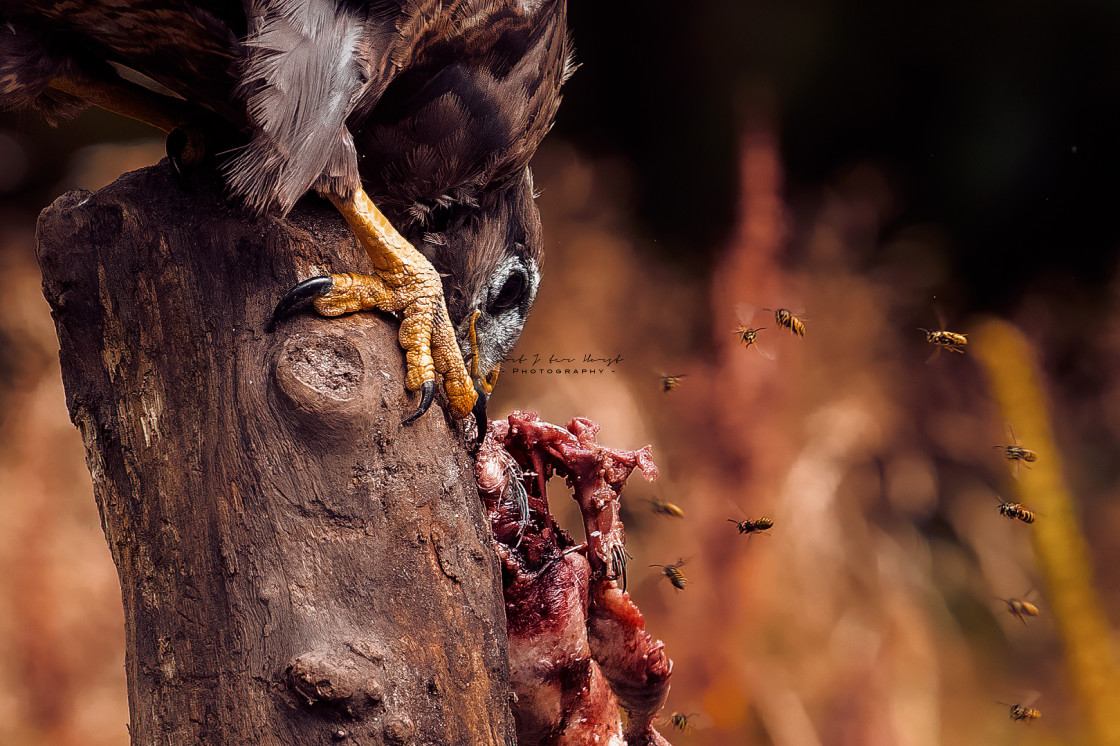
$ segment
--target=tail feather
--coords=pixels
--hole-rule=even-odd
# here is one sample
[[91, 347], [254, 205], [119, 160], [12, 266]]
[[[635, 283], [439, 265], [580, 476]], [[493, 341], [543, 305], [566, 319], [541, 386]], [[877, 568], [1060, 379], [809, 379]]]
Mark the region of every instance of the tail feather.
[[247, 206], [261, 213], [276, 206], [285, 214], [306, 191], [314, 186], [345, 192], [357, 187], [359, 180], [356, 156], [352, 139], [344, 124], [365, 81], [364, 64], [359, 53], [364, 19], [329, 0], [259, 0], [251, 8], [249, 33], [244, 43], [247, 55], [238, 94], [243, 98], [254, 131], [251, 143], [226, 166], [230, 189], [245, 200]]

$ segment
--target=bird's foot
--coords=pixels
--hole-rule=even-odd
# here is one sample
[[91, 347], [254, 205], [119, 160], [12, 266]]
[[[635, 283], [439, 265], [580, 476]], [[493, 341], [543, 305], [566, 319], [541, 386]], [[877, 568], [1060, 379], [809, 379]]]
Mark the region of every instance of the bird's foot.
[[406, 351], [406, 387], [410, 390], [421, 390], [422, 398], [419, 408], [403, 422], [409, 423], [421, 416], [429, 407], [433, 399], [436, 375], [442, 376], [453, 416], [461, 418], [471, 414], [477, 396], [474, 386], [465, 368], [443, 300], [439, 277], [429, 263], [429, 271], [397, 287], [385, 275], [338, 274], [316, 277], [303, 281], [290, 290], [278, 305], [273, 318], [278, 322], [309, 298], [316, 313], [329, 317], [365, 310], [401, 311], [403, 316], [399, 336], [400, 344]]
[[330, 196], [374, 261], [375, 275], [347, 273], [312, 278], [298, 284], [280, 301], [273, 315], [274, 322], [288, 315], [307, 298], [320, 315], [329, 316], [374, 309], [402, 313], [399, 341], [406, 352], [406, 388], [423, 393], [419, 407], [404, 423], [410, 423], [426, 412], [433, 400], [436, 376], [442, 378], [453, 418], [465, 418], [473, 412], [478, 394], [459, 349], [444, 299], [440, 277], [429, 261], [396, 231], [362, 190], [347, 199]]

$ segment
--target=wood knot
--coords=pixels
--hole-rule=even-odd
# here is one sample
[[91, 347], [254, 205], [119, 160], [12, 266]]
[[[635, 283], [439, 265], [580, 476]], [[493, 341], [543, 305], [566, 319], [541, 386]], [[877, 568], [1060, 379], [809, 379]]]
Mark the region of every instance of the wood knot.
[[299, 398], [306, 398], [306, 392], [312, 392], [319, 397], [326, 397], [340, 402], [352, 399], [357, 393], [365, 374], [361, 353], [351, 340], [340, 334], [316, 331], [296, 334], [285, 340], [277, 366], [278, 373], [283, 373], [286, 383], [298, 384], [300, 388], [289, 386], [284, 389]]
[[366, 340], [346, 327], [325, 331], [306, 331], [297, 333], [285, 339], [276, 358], [273, 371], [275, 383], [285, 401], [305, 424], [317, 430], [330, 430], [352, 434], [354, 425], [368, 417], [372, 395], [378, 394], [386, 381], [385, 376], [369, 374], [360, 344]]
[[311, 707], [321, 703], [338, 710], [351, 717], [359, 717], [363, 711], [381, 705], [383, 697], [382, 687], [372, 671], [359, 660], [347, 657], [340, 659], [332, 655], [314, 652], [308, 652], [294, 658], [286, 667], [286, 678], [291, 689], [296, 692], [307, 706]]

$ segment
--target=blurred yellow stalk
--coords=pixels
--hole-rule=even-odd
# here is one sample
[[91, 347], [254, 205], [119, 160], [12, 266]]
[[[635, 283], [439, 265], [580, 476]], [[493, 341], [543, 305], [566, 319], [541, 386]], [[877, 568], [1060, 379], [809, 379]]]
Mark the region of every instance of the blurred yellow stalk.
[[1027, 341], [1018, 329], [1005, 321], [987, 320], [972, 334], [974, 348], [990, 379], [992, 391], [1006, 421], [1011, 424], [1018, 442], [1038, 454], [1038, 460], [1018, 478], [1019, 501], [1038, 518], [1031, 528], [1034, 549], [1045, 585], [1048, 604], [1065, 645], [1070, 675], [1087, 722], [1089, 743], [1099, 746], [1120, 746], [1120, 668], [1111, 641], [1111, 631], [1092, 585], [1089, 554], [1077, 521], [1073, 498], [1063, 478], [1061, 464], [1047, 410], [1044, 386]]

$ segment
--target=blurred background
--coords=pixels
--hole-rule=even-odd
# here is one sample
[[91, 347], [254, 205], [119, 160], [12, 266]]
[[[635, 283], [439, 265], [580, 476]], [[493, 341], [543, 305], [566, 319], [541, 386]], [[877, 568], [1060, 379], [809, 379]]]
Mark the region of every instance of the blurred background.
[[[570, 82], [557, 126], [534, 162], [549, 251], [539, 301], [490, 408], [493, 416], [522, 407], [560, 424], [579, 414], [602, 423], [600, 443], [625, 449], [652, 443], [663, 476], [652, 486], [635, 477], [624, 497], [633, 596], [676, 664], [669, 707], [692, 722], [686, 733], [663, 725], [673, 743], [776, 745], [1086, 744], [1084, 688], [1069, 653], [1071, 621], [1050, 606], [1055, 575], [1041, 571], [1038, 528], [997, 514], [1000, 499], [1028, 501], [1032, 483], [1061, 467], [1090, 558], [1088, 603], [1103, 609], [1113, 655], [1120, 609], [1118, 473], [1120, 428], [1119, 181], [1120, 6], [1102, 1], [944, 3], [922, 8], [882, 2], [708, 0], [682, 13], [663, 3], [573, 3], [570, 12], [580, 68]], [[140, 124], [92, 111], [54, 130], [29, 114], [0, 117], [0, 536], [0, 743], [120, 746], [128, 742], [120, 590], [100, 526], [80, 438], [66, 415], [54, 331], [33, 257], [37, 212], [69, 188], [95, 188], [163, 156], [162, 141]], [[987, 315], [1005, 318], [1024, 332], [1043, 380], [1033, 395], [1048, 408], [1054, 438], [1030, 443], [1026, 434], [1050, 430], [998, 405], [976, 354], [932, 353], [920, 328], [943, 328], [971, 335]], [[1012, 443], [1009, 427], [1040, 462], [1016, 470], [994, 446]], [[798, 339], [762, 309], [782, 307], [801, 315], [808, 332]], [[648, 564], [680, 561], [689, 585], [677, 592]], [[1022, 622], [999, 600], [1028, 595], [1041, 613]], [[741, 536], [730, 522], [765, 516], [775, 523], [765, 535]], [[1007, 706], [1031, 701], [1043, 718], [1013, 723]], [[580, 532], [559, 483], [553, 485], [552, 508]], [[740, 325], [765, 328], [748, 349], [733, 332]], [[651, 499], [674, 502], [684, 518], [654, 514]], [[664, 391], [664, 375], [683, 376], [677, 389]]]

